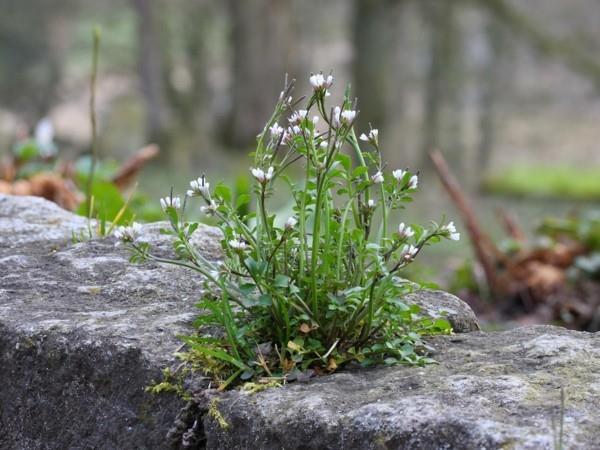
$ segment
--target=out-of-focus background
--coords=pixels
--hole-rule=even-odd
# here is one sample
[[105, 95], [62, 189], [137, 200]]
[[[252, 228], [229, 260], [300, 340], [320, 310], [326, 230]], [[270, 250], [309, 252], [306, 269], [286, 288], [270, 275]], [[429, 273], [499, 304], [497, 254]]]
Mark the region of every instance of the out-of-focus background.
[[[419, 221], [452, 217], [464, 231], [464, 223], [435, 174], [427, 152], [439, 148], [462, 185], [482, 229], [502, 248], [519, 240], [514, 232], [505, 243], [506, 216], [514, 216], [530, 247], [541, 238], [536, 228], [545, 218], [577, 218], [579, 225], [600, 206], [600, 4], [595, 0], [281, 0], [29, 0], [0, 0], [0, 154], [17, 168], [3, 178], [12, 184], [46, 168], [51, 153], [54, 171], [66, 175], [89, 166], [91, 135], [89, 108], [93, 28], [101, 27], [96, 93], [100, 171], [115, 169], [148, 143], [157, 143], [161, 153], [140, 172], [138, 191], [153, 201], [173, 187], [181, 193], [191, 178], [205, 172], [213, 179], [235, 182], [248, 173], [248, 154], [273, 107], [287, 73], [298, 80], [296, 94], [309, 93], [308, 74], [319, 71], [334, 74], [331, 104], [338, 103], [347, 84], [359, 101], [358, 131], [377, 127], [388, 168], [408, 167], [420, 171], [422, 190], [402, 220]], [[432, 280], [458, 291], [478, 283], [477, 268], [467, 268], [474, 256], [465, 232], [459, 245], [446, 244], [432, 249], [415, 270], [414, 278]], [[51, 142], [50, 149], [32, 150], [31, 139]], [[42, 159], [25, 171], [24, 160]], [[463, 269], [472, 273], [465, 282]], [[145, 217], [154, 218], [150, 207]]]

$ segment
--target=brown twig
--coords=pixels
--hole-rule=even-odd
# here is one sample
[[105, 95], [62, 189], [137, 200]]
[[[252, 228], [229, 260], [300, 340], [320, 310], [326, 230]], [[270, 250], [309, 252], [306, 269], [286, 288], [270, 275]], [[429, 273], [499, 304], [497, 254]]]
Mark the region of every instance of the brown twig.
[[132, 183], [138, 173], [146, 163], [156, 157], [159, 152], [158, 146], [151, 144], [141, 149], [123, 164], [117, 173], [113, 178], [112, 181], [121, 191]]
[[497, 208], [496, 211], [497, 216], [499, 217], [507, 233], [511, 238], [520, 243], [523, 244], [526, 242], [526, 238], [525, 234], [515, 218], [515, 216], [502, 208]]
[[459, 185], [442, 155], [438, 150], [430, 153], [431, 160], [438, 175], [447, 192], [459, 211], [465, 224], [471, 240], [476, 256], [480, 263], [483, 269], [490, 288], [490, 293], [495, 298], [499, 292], [499, 288], [498, 279], [496, 275], [496, 261], [493, 255], [500, 253], [491, 240], [482, 230], [473, 211]]

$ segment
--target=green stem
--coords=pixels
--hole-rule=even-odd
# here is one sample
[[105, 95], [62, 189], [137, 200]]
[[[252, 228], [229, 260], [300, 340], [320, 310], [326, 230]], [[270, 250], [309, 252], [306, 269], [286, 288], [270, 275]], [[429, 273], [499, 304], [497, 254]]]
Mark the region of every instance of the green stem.
[[318, 318], [318, 306], [317, 283], [317, 268], [319, 251], [320, 239], [321, 202], [322, 200], [323, 185], [325, 182], [325, 177], [319, 174], [317, 177], [317, 192], [314, 213], [314, 218], [312, 240], [311, 263], [311, 275], [310, 273], [312, 284], [312, 304], [314, 313]]
[[92, 72], [91, 70], [90, 87], [90, 99], [89, 108], [91, 131], [91, 160], [90, 169], [88, 175], [86, 190], [86, 204], [89, 212], [91, 215], [91, 200], [92, 196], [93, 182], [98, 155], [96, 108], [95, 106], [96, 100], [96, 91], [99, 51], [101, 35], [101, 30], [99, 27], [95, 27], [93, 33]]
[[385, 195], [385, 190], [384, 183], [381, 183], [381, 192], [382, 214], [382, 230], [381, 237], [386, 239], [387, 235], [387, 230], [388, 212]]
[[337, 273], [336, 274], [336, 280], [340, 280], [340, 273], [342, 265], [342, 256], [345, 230], [348, 213], [354, 202], [354, 198], [350, 198], [345, 208], [342, 216], [340, 230], [338, 234], [339, 238], [337, 253], [336, 264]]

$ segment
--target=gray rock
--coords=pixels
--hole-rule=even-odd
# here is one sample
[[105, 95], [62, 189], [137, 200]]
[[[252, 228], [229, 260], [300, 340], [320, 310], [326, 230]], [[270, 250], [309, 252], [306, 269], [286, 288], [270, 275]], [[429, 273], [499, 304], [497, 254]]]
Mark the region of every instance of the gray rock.
[[565, 387], [564, 432], [563, 449], [600, 449], [600, 334], [577, 332], [549, 326], [537, 326], [503, 332], [487, 333], [477, 332], [433, 339], [438, 364], [420, 368], [399, 367], [364, 370], [335, 374], [306, 383], [297, 383], [251, 395], [229, 392], [218, 402], [218, 410], [229, 426], [224, 430], [212, 416], [205, 416], [205, 432], [208, 439], [207, 448], [224, 449], [546, 449], [554, 449], [553, 435], [558, 433], [560, 410], [560, 386]]
[[[152, 380], [160, 379], [161, 368], [177, 364], [173, 354], [181, 345], [176, 335], [190, 332], [192, 318], [198, 313], [194, 305], [203, 291], [200, 278], [187, 270], [151, 264], [133, 265], [128, 262], [129, 255], [112, 237], [84, 239], [97, 226], [40, 198], [0, 196], [0, 448], [15, 449], [113, 448], [158, 449], [172, 446], [166, 436], [184, 403], [173, 394], [154, 396], [143, 391]], [[304, 384], [299, 383], [252, 396], [233, 392], [223, 395], [219, 407], [232, 426], [224, 431], [209, 417], [204, 420], [208, 448], [371, 448], [387, 441], [388, 448], [401, 448], [420, 442], [432, 449], [443, 440], [447, 448], [472, 448], [489, 441], [491, 449], [506, 436], [513, 436], [517, 444], [531, 438], [529, 430], [537, 419], [539, 442], [547, 442], [549, 434], [545, 427], [548, 412], [558, 409], [556, 385], [568, 372], [543, 375], [543, 364], [560, 361], [578, 383], [585, 367], [590, 369], [589, 385], [575, 384], [586, 401], [595, 401], [600, 385], [594, 375], [593, 339], [586, 335], [548, 328], [521, 331], [530, 340], [519, 343], [519, 335], [474, 333], [435, 339], [439, 364], [420, 369], [400, 368], [341, 373]], [[434, 317], [445, 311], [458, 332], [477, 329], [476, 320], [470, 309], [455, 297], [439, 292], [423, 291], [410, 298]], [[218, 260], [220, 233], [212, 227], [200, 227], [194, 240], [208, 258]], [[171, 253], [169, 240], [157, 232], [163, 224], [144, 225], [143, 238], [165, 255]], [[584, 401], [579, 417], [568, 407], [567, 432], [582, 432], [596, 416], [588, 413]], [[538, 364], [524, 373], [525, 361]], [[198, 423], [202, 423], [203, 409], [196, 410]], [[499, 342], [511, 342], [512, 354]], [[582, 359], [582, 349], [589, 349], [590, 358]], [[533, 371], [541, 372], [531, 378], [524, 376]], [[530, 341], [538, 345], [522, 350]], [[522, 418], [522, 426], [510, 425]]]
[[463, 333], [480, 330], [476, 316], [468, 304], [458, 299], [454, 296], [443, 291], [435, 290], [422, 290], [406, 296], [406, 302], [418, 305], [424, 314], [434, 318], [443, 317], [447, 319], [451, 324], [454, 332]]
[[[50, 202], [32, 197], [12, 197], [0, 195], [0, 449], [68, 449], [81, 448], [118, 449], [167, 448], [166, 435], [183, 403], [176, 395], [154, 396], [143, 391], [154, 380], [161, 380], [161, 368], [174, 364], [173, 353], [181, 344], [176, 335], [190, 332], [190, 322], [198, 312], [194, 306], [201, 294], [201, 282], [195, 274], [185, 270], [151, 264], [135, 265], [129, 263], [129, 251], [116, 245], [113, 237], [73, 242], [73, 237], [88, 236], [88, 226], [93, 231], [97, 224], [62, 210]], [[220, 236], [213, 228], [205, 227], [199, 230], [198, 246], [209, 256], [214, 254]], [[158, 234], [159, 224], [145, 225], [144, 238], [165, 254], [171, 252], [168, 238]]]

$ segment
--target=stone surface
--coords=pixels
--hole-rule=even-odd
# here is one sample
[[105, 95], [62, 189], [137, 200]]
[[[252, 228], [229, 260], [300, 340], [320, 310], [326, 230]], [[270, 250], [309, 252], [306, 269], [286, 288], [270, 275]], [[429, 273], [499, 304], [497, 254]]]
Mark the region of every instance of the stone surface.
[[600, 449], [600, 334], [577, 332], [549, 326], [536, 326], [509, 331], [489, 333], [477, 332], [433, 339], [438, 364], [420, 368], [394, 367], [339, 373], [306, 383], [297, 383], [251, 395], [241, 395], [236, 392], [227, 393], [219, 402], [218, 409], [230, 426], [223, 430], [212, 417], [205, 417], [205, 432], [208, 439], [207, 448], [232, 449], [529, 449], [555, 449], [552, 436], [557, 433], [560, 414], [560, 386], [565, 387], [564, 430], [563, 449]]
[[[201, 281], [195, 274], [182, 269], [151, 264], [131, 265], [127, 249], [116, 247], [114, 237], [89, 239], [88, 231], [96, 225], [61, 209], [41, 198], [0, 196], [0, 449], [64, 449], [68, 448], [125, 449], [158, 449], [171, 447], [165, 436], [184, 402], [172, 395], [153, 396], [143, 391], [153, 379], [159, 379], [161, 368], [175, 364], [173, 354], [181, 345], [176, 335], [190, 331], [190, 322], [198, 312], [194, 306], [201, 293]], [[414, 294], [413, 300], [434, 316], [448, 310], [450, 320], [459, 331], [473, 330], [478, 326], [470, 309], [455, 297], [438, 292]], [[219, 259], [219, 231], [210, 227], [202, 227], [196, 232], [195, 243], [208, 258]], [[165, 255], [171, 253], [169, 239], [159, 234], [160, 224], [144, 225], [144, 239]], [[220, 447], [216, 440], [216, 434], [208, 437], [210, 445]], [[319, 392], [312, 392], [306, 399], [314, 398]]]

